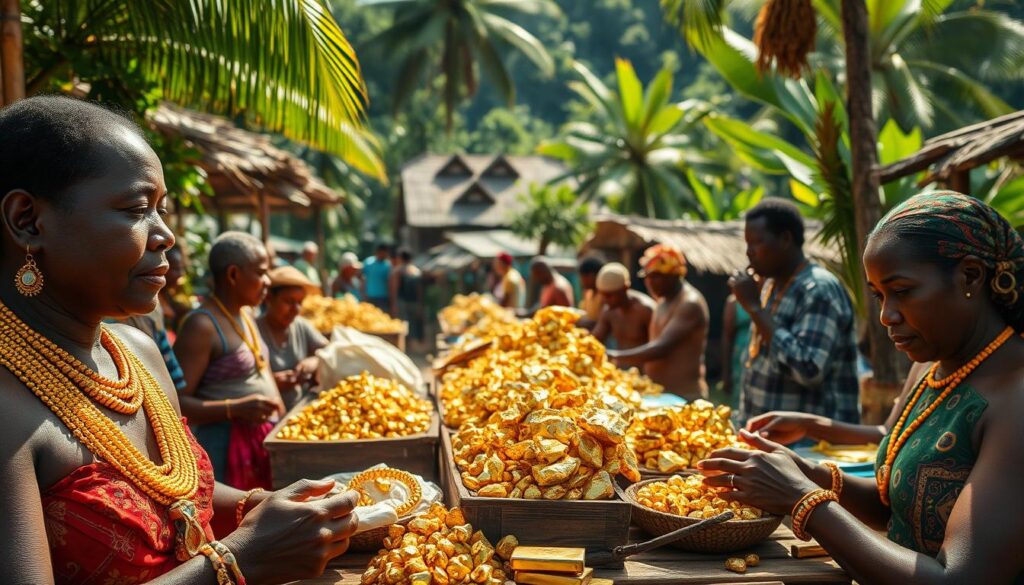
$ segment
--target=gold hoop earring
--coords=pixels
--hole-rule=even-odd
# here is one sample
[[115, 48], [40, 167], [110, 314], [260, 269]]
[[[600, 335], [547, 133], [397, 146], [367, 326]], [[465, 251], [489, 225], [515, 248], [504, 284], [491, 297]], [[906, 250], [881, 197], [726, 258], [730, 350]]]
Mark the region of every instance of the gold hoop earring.
[[15, 275], [15, 284], [17, 289], [22, 295], [30, 297], [38, 294], [43, 287], [44, 281], [43, 275], [34, 260], [29, 247], [26, 247], [26, 262]]
[[1018, 298], [1017, 283], [1015, 276], [1012, 271], [1013, 266], [1011, 262], [1002, 261], [997, 266], [998, 272], [991, 281], [990, 286], [994, 293], [1001, 296], [1008, 297], [1009, 304], [1015, 304]]

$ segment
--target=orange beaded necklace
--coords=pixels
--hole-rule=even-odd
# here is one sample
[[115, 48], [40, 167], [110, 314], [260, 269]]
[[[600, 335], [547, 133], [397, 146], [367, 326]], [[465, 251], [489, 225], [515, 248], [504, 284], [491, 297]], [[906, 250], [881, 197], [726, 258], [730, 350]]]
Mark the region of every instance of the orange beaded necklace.
[[[890, 433], [885, 455], [884, 464], [877, 470], [876, 477], [880, 499], [884, 504], [889, 505], [889, 490], [892, 465], [902, 446], [914, 432], [963, 381], [970, 374], [994, 352], [1013, 336], [1013, 327], [1007, 327], [977, 355], [950, 375], [938, 381], [934, 379], [939, 364], [935, 362], [908, 402]], [[901, 432], [911, 412], [927, 386], [933, 388], [945, 387], [943, 391], [934, 401]]]
[[[184, 427], [160, 386], [139, 359], [105, 328], [101, 328], [101, 343], [111, 355], [118, 369], [118, 380], [112, 381], [103, 377], [32, 329], [0, 302], [0, 362], [45, 404], [89, 451], [111, 465], [153, 500], [167, 506], [193, 497], [199, 485], [198, 466]], [[136, 448], [113, 420], [96, 407], [97, 403], [120, 413], [131, 414], [143, 407], [157, 443], [162, 463], [156, 464]]]

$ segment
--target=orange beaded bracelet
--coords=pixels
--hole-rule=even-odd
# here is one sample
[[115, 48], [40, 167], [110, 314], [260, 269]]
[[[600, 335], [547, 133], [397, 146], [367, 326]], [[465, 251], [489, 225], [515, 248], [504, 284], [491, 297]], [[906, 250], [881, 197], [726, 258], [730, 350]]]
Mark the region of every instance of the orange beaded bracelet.
[[837, 498], [841, 496], [844, 483], [842, 473], [838, 466], [832, 462], [824, 462], [824, 465], [829, 468], [831, 475], [832, 483], [831, 490], [836, 494]]
[[812, 512], [820, 505], [829, 501], [833, 501], [838, 502], [838, 497], [832, 490], [820, 489], [816, 489], [806, 494], [797, 502], [792, 511], [792, 530], [795, 536], [800, 539], [806, 541], [810, 539], [805, 530], [804, 527]]
[[255, 488], [246, 492], [242, 498], [240, 498], [236, 505], [236, 526], [241, 524], [245, 515], [245, 507], [253, 495], [265, 491], [263, 488]]

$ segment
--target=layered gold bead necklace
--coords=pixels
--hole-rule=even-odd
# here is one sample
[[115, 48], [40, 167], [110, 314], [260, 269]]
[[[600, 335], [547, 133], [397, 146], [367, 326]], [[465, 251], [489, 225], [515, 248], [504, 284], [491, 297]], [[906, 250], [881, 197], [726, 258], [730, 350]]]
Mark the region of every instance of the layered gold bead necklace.
[[[162, 389], [141, 361], [103, 326], [100, 333], [100, 343], [111, 356], [117, 368], [118, 378], [114, 380], [103, 377], [27, 325], [4, 304], [0, 302], [0, 362], [43, 402], [90, 452], [111, 465], [148, 496], [166, 507], [195, 496], [199, 482], [197, 462], [184, 428]], [[133, 414], [143, 407], [159, 448], [161, 464], [155, 463], [136, 448], [115, 422], [98, 408], [96, 403], [121, 414]]]

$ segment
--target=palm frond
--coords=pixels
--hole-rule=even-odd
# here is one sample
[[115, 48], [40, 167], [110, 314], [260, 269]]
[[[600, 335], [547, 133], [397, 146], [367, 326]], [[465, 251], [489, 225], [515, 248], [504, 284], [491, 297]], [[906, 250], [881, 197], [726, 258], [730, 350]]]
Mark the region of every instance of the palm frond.
[[94, 20], [78, 23], [74, 30], [89, 30], [89, 36], [81, 40], [84, 47], [125, 68], [134, 67], [161, 88], [165, 97], [181, 104], [231, 116], [244, 115], [258, 125], [351, 159], [353, 165], [374, 176], [383, 177], [383, 167], [365, 147], [351, 144], [355, 132], [362, 127], [368, 98], [356, 54], [322, 0], [88, 0], [77, 3]]
[[702, 46], [721, 34], [721, 30], [724, 23], [725, 10], [728, 0], [661, 0], [661, 6], [665, 19], [679, 30], [692, 46]]

